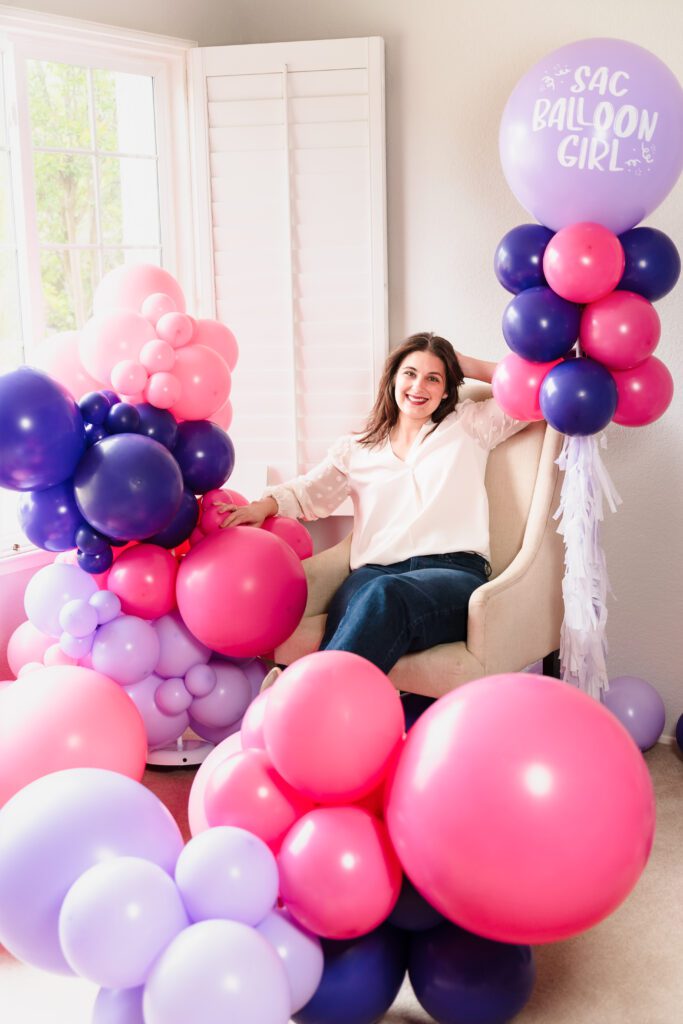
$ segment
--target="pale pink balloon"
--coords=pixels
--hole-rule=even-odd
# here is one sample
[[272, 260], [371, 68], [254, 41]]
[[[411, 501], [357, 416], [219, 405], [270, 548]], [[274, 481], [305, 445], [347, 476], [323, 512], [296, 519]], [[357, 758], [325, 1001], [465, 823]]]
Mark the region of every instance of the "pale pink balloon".
[[179, 312], [169, 312], [160, 317], [156, 325], [157, 336], [165, 341], [175, 349], [182, 347], [189, 342], [193, 334], [193, 321], [186, 315]]
[[304, 526], [295, 519], [282, 516], [272, 516], [266, 518], [261, 528], [277, 536], [290, 546], [302, 561], [313, 554], [313, 543], [310, 535]]
[[124, 614], [137, 616], [147, 619], [156, 619], [172, 611], [176, 606], [175, 587], [178, 565], [171, 552], [157, 545], [141, 543], [129, 548], [115, 561], [109, 572], [108, 589], [119, 597]]
[[162, 292], [158, 292], [147, 296], [141, 307], [141, 314], [153, 324], [156, 326], [157, 322], [164, 314], [177, 311], [176, 303], [171, 296]]
[[10, 669], [14, 676], [18, 676], [19, 670], [26, 664], [30, 662], [42, 662], [46, 651], [54, 645], [54, 638], [45, 634], [36, 628], [30, 621], [26, 620], [17, 627], [10, 636], [7, 647], [7, 661]]
[[542, 381], [551, 368], [563, 360], [538, 363], [526, 360], [514, 353], [510, 353], [497, 364], [493, 375], [492, 384], [493, 394], [498, 404], [509, 415], [522, 421], [538, 421], [544, 418], [539, 402], [539, 397]]
[[132, 359], [126, 359], [116, 363], [111, 372], [111, 386], [119, 395], [134, 396], [143, 391], [148, 379], [148, 373], [142, 363]]
[[182, 393], [182, 386], [176, 375], [170, 372], [155, 372], [150, 377], [144, 391], [145, 401], [158, 408], [169, 409], [178, 402]]
[[263, 731], [266, 704], [271, 690], [266, 690], [254, 699], [249, 706], [244, 716], [241, 726], [242, 745], [244, 749], [252, 748], [265, 750], [265, 741]]
[[633, 427], [648, 425], [661, 417], [669, 406], [673, 398], [674, 384], [672, 376], [665, 364], [655, 356], [651, 356], [631, 369], [610, 371], [617, 385], [618, 399], [613, 421], [621, 425]]
[[54, 644], [46, 650], [43, 659], [43, 663], [46, 667], [75, 665], [79, 664], [79, 659], [71, 657], [63, 651], [59, 644]]
[[218, 410], [209, 417], [210, 420], [220, 426], [223, 430], [228, 431], [232, 423], [233, 417], [233, 408], [230, 400], [228, 399]]
[[112, 385], [111, 374], [114, 367], [121, 361], [128, 360], [139, 362], [140, 351], [145, 343], [155, 337], [154, 327], [147, 320], [135, 312], [124, 310], [117, 310], [95, 316], [85, 326], [81, 334], [79, 351], [84, 366], [90, 374], [107, 387]]
[[17, 674], [17, 679], [20, 679], [35, 672], [35, 671], [43, 669], [45, 667], [42, 661], [40, 662], [27, 662], [20, 668]]
[[210, 827], [207, 820], [204, 805], [204, 797], [207, 784], [214, 769], [221, 763], [234, 754], [242, 751], [240, 732], [236, 732], [228, 737], [212, 749], [200, 766], [194, 779], [190, 792], [188, 807], [189, 827], [192, 837], [206, 830]]
[[172, 370], [176, 359], [175, 353], [171, 345], [167, 342], [160, 339], [155, 339], [146, 343], [141, 350], [140, 355], [140, 361], [150, 374], [157, 372], [168, 372]]
[[590, 303], [599, 300], [615, 289], [624, 271], [625, 255], [618, 237], [603, 225], [591, 222], [579, 222], [563, 228], [555, 234], [546, 247], [543, 259], [543, 271], [549, 286], [558, 294], [569, 301], [577, 303]]
[[195, 323], [193, 338], [193, 342], [214, 349], [227, 363], [231, 372], [235, 368], [238, 358], [238, 346], [236, 338], [232, 331], [220, 322], [209, 319], [198, 319]]
[[96, 314], [114, 309], [129, 309], [139, 312], [145, 300], [152, 295], [162, 293], [170, 297], [175, 304], [175, 309], [185, 312], [185, 299], [179, 284], [169, 272], [155, 265], [149, 264], [137, 264], [119, 267], [107, 273], [96, 289], [93, 300], [93, 307]]
[[86, 393], [99, 390], [102, 384], [86, 371], [81, 360], [79, 347], [81, 338], [80, 332], [71, 331], [49, 336], [30, 353], [30, 364], [42, 370], [68, 390], [77, 402]]
[[207, 418], [223, 405], [230, 393], [231, 377], [227, 363], [213, 350], [204, 346], [192, 344], [178, 350], [173, 373], [181, 385], [181, 395], [173, 404], [171, 410], [177, 419], [199, 420]]
[[637, 365], [652, 355], [659, 341], [661, 330], [660, 319], [652, 303], [639, 294], [627, 291], [615, 291], [601, 299], [588, 305], [583, 311], [580, 330], [580, 340], [583, 351], [588, 356], [612, 369], [623, 370]]

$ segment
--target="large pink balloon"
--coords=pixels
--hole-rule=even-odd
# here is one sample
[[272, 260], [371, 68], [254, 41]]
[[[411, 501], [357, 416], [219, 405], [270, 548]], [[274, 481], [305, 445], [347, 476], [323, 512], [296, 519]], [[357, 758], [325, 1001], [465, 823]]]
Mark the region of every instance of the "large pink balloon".
[[233, 416], [233, 407], [229, 398], [220, 408], [209, 417], [210, 420], [227, 432], [232, 424]]
[[628, 291], [615, 291], [600, 300], [589, 305], [584, 309], [581, 320], [580, 339], [584, 354], [612, 369], [628, 369], [641, 363], [653, 353], [659, 341], [661, 329], [659, 317], [652, 303], [642, 296]]
[[266, 704], [270, 695], [270, 690], [265, 690], [253, 699], [243, 717], [240, 731], [243, 749], [265, 749], [264, 726]]
[[2, 710], [0, 714], [0, 757], [3, 767], [0, 777], [0, 806], [22, 787], [46, 774], [68, 768], [93, 767], [116, 771], [139, 781], [144, 771], [147, 748], [144, 726], [138, 711], [120, 686], [98, 672], [80, 667], [50, 667], [36, 670], [2, 694]]
[[211, 349], [201, 345], [192, 344], [177, 350], [173, 374], [180, 384], [181, 390], [180, 397], [170, 408], [177, 419], [198, 420], [207, 418], [221, 408], [229, 396], [231, 383], [230, 369], [224, 359]]
[[623, 249], [617, 236], [599, 223], [583, 222], [567, 226], [555, 234], [545, 249], [543, 259], [543, 271], [549, 286], [558, 294], [569, 301], [577, 303], [592, 303], [604, 297], [616, 287], [624, 271], [625, 257]]
[[84, 366], [90, 374], [104, 385], [111, 387], [111, 372], [118, 363], [129, 359], [138, 364], [141, 351], [145, 344], [156, 337], [154, 327], [143, 317], [136, 312], [124, 310], [115, 310], [94, 317], [86, 324], [82, 332], [79, 348], [80, 356]]
[[262, 525], [262, 529], [274, 534], [290, 545], [300, 559], [304, 560], [313, 554], [313, 544], [311, 536], [303, 525], [295, 519], [282, 516], [271, 516], [266, 518]]
[[81, 360], [79, 348], [81, 336], [80, 332], [70, 331], [49, 336], [31, 353], [31, 364], [46, 372], [52, 378], [66, 387], [76, 401], [89, 392], [98, 390], [102, 385], [86, 371]]
[[286, 543], [264, 531], [244, 526], [224, 530], [206, 537], [184, 557], [178, 573], [176, 588], [179, 610], [188, 629], [204, 644], [216, 652], [234, 657], [248, 657], [270, 651], [294, 631], [304, 611], [307, 592], [306, 578], [299, 559]]
[[538, 421], [544, 418], [539, 402], [540, 387], [544, 378], [551, 368], [563, 360], [539, 363], [527, 361], [515, 353], [510, 353], [498, 363], [493, 374], [492, 385], [493, 394], [501, 408], [509, 415], [522, 421]]
[[283, 672], [271, 690], [263, 722], [266, 748], [278, 772], [294, 787], [319, 802], [358, 799], [380, 783], [403, 734], [405, 721], [400, 697], [386, 675], [366, 659], [346, 651], [321, 651], [298, 659]]
[[215, 768], [233, 754], [241, 752], [242, 748], [240, 732], [236, 732], [221, 742], [213, 748], [199, 767], [191, 787], [188, 806], [188, 818], [190, 831], [193, 836], [207, 830], [210, 826], [207, 820], [204, 804], [205, 792], [209, 779]]
[[350, 939], [369, 932], [384, 921], [393, 908], [399, 894], [402, 878], [401, 868], [384, 825], [365, 810], [355, 807], [328, 807], [315, 809], [305, 815], [291, 828], [282, 845], [278, 858], [281, 898], [292, 915], [304, 926], [319, 936], [335, 939]]
[[27, 619], [14, 630], [8, 642], [7, 651], [7, 660], [11, 671], [16, 678], [23, 665], [32, 662], [42, 662], [47, 650], [54, 645], [54, 637], [46, 634], [39, 630]]
[[192, 343], [206, 346], [211, 348], [223, 358], [231, 371], [235, 368], [238, 358], [238, 345], [235, 336], [231, 330], [218, 321], [207, 319], [196, 319], [194, 327], [194, 332], [192, 336]]
[[169, 551], [156, 545], [142, 543], [130, 547], [115, 561], [109, 573], [107, 588], [118, 596], [124, 613], [148, 619], [156, 619], [172, 611], [176, 607], [175, 586], [178, 565], [175, 558]]
[[484, 678], [453, 691], [430, 707], [410, 730], [388, 793], [386, 819], [395, 848], [412, 883], [439, 911], [464, 928], [491, 939], [513, 943], [537, 943], [563, 939], [588, 929], [612, 912], [631, 891], [648, 860], [654, 833], [655, 807], [651, 781], [642, 755], [624, 728], [607, 709], [572, 686], [540, 676], [520, 673]]
[[621, 425], [634, 427], [648, 425], [661, 417], [672, 401], [674, 389], [673, 377], [665, 365], [656, 356], [652, 356], [631, 369], [611, 372], [617, 385], [618, 399], [613, 421]]
[[96, 314], [114, 309], [130, 309], [139, 313], [146, 298], [156, 293], [162, 293], [172, 299], [176, 309], [185, 313], [185, 299], [179, 284], [170, 273], [157, 266], [149, 264], [139, 264], [131, 266], [122, 266], [110, 272], [102, 279], [95, 292], [93, 300], [93, 307]]

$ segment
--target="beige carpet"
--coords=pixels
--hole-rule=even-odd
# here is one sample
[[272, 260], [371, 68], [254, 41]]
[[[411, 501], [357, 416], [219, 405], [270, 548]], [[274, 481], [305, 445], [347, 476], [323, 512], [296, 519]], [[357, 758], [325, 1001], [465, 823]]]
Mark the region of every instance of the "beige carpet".
[[[516, 1019], [521, 1024], [672, 1024], [683, 1019], [683, 761], [674, 747], [660, 745], [646, 755], [657, 791], [658, 827], [652, 858], [635, 891], [618, 911], [599, 926], [572, 940], [536, 949], [538, 973], [536, 989], [529, 1004]], [[17, 963], [9, 955], [0, 955], [0, 1019], [8, 1024], [88, 1024], [96, 988], [81, 980], [46, 974]], [[188, 771], [148, 772], [144, 780], [174, 812], [187, 835], [186, 806], [192, 775]], [[407, 983], [386, 1019], [387, 1024], [424, 1024], [432, 1019], [418, 1007]]]

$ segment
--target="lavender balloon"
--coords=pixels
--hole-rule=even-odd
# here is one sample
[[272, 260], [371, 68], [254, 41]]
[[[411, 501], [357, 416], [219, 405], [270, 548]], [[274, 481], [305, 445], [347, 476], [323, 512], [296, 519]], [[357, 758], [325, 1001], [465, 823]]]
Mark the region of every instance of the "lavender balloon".
[[123, 615], [98, 628], [92, 650], [92, 658], [93, 668], [103, 673], [122, 685], [130, 685], [138, 682], [150, 675], [154, 670], [159, 659], [160, 647], [158, 636], [149, 622], [135, 616]]
[[609, 688], [603, 695], [603, 703], [623, 724], [641, 750], [646, 750], [653, 746], [661, 736], [665, 723], [665, 708], [661, 696], [651, 684], [642, 678], [630, 676], [621, 676], [610, 680]]
[[157, 674], [166, 677], [182, 677], [194, 665], [207, 663], [211, 655], [210, 649], [198, 641], [190, 632], [177, 612], [172, 612], [157, 619], [153, 627], [159, 640], [160, 654], [156, 669]]
[[211, 693], [217, 682], [217, 674], [211, 666], [202, 664], [196, 665], [189, 669], [185, 677], [185, 685], [189, 693], [194, 697], [204, 697]]
[[64, 605], [60, 611], [59, 622], [63, 630], [75, 638], [85, 638], [94, 632], [98, 624], [97, 610], [87, 601], [83, 599], [75, 599]]
[[186, 688], [183, 680], [177, 676], [162, 681], [156, 689], [154, 699], [159, 710], [164, 714], [170, 716], [178, 715], [187, 710], [192, 703], [193, 696]]
[[79, 660], [86, 657], [91, 651], [94, 640], [94, 633], [81, 637], [77, 637], [65, 631], [61, 636], [59, 641], [59, 645], [62, 651], [70, 657]]
[[555, 230], [580, 221], [598, 222], [618, 234], [631, 228], [658, 207], [676, 183], [683, 166], [683, 91], [674, 74], [654, 55], [638, 45], [618, 39], [600, 38], [573, 42], [547, 55], [518, 82], [505, 107], [500, 128], [500, 153], [505, 177], [520, 203], [542, 223]]
[[191, 709], [193, 719], [203, 725], [215, 728], [222, 728], [233, 724], [241, 720], [251, 700], [251, 687], [243, 671], [237, 666], [216, 660], [211, 662], [209, 667], [215, 671], [217, 679], [216, 685], [205, 697], [194, 698]]
[[281, 958], [288, 979], [291, 996], [291, 1014], [294, 1014], [309, 1002], [317, 989], [322, 978], [324, 966], [324, 957], [320, 940], [297, 923], [286, 910], [273, 910], [258, 927], [257, 931], [268, 940]]
[[90, 1024], [145, 1024], [142, 1009], [143, 987], [131, 989], [101, 989], [95, 1001]]
[[32, 576], [25, 591], [24, 606], [28, 618], [37, 629], [48, 635], [59, 638], [63, 631], [60, 621], [60, 614], [63, 607], [71, 601], [78, 599], [87, 601], [98, 590], [97, 585], [89, 575], [76, 566], [59, 563], [55, 563], [44, 567]]
[[186, 711], [172, 715], [167, 714], [160, 710], [155, 698], [157, 691], [163, 680], [155, 673], [142, 680], [124, 688], [135, 704], [144, 722], [150, 749], [155, 749], [172, 743], [180, 737], [189, 725], [189, 717]]
[[117, 595], [110, 591], [106, 590], [98, 591], [89, 598], [89, 603], [96, 611], [99, 626], [109, 622], [121, 614], [121, 602]]

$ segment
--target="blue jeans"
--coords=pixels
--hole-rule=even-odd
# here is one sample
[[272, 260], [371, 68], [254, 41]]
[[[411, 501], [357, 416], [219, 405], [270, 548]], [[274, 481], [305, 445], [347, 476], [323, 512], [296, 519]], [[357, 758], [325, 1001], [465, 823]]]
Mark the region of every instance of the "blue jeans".
[[352, 571], [333, 597], [328, 612], [326, 628], [319, 650], [344, 650], [359, 654], [387, 673], [404, 653], [423, 650], [439, 644], [460, 641], [466, 639], [469, 598], [475, 589], [486, 582], [491, 569], [485, 559], [477, 554], [460, 552], [416, 557], [389, 565], [366, 565]]

